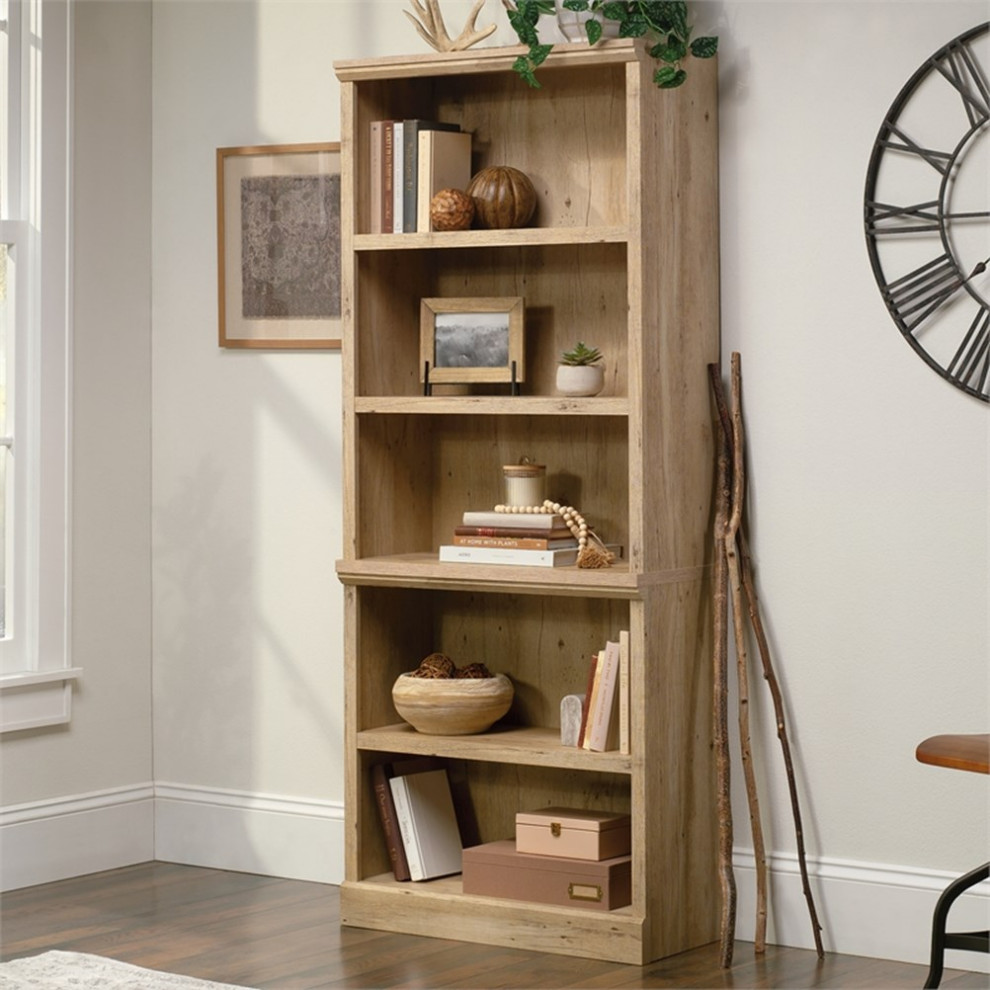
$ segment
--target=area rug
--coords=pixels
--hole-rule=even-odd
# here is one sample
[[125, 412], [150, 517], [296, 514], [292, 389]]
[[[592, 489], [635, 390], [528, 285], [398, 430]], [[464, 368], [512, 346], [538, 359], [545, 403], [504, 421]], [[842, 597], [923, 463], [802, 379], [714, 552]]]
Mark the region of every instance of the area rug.
[[39, 955], [23, 957], [0, 964], [0, 990], [246, 990], [224, 984], [143, 968], [100, 956], [62, 951], [49, 951]]

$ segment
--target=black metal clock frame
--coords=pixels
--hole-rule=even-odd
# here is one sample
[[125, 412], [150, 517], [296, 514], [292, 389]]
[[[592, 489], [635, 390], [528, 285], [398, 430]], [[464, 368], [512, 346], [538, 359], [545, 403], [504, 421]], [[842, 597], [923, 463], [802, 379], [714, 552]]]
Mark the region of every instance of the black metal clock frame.
[[[990, 211], [955, 213], [945, 208], [962, 158], [979, 132], [990, 126], [990, 85], [974, 44], [990, 31], [990, 21], [959, 35], [928, 58], [905, 84], [886, 115], [873, 147], [867, 174], [864, 201], [864, 219], [867, 244], [873, 272], [889, 312], [906, 340], [931, 368], [961, 390], [985, 402], [990, 402], [990, 303], [978, 292], [973, 280], [987, 270], [990, 257], [965, 271], [954, 253], [950, 231], [954, 223], [990, 222]], [[902, 113], [920, 88], [934, 73], [943, 78], [962, 102], [968, 126], [952, 150], [938, 150], [920, 145], [900, 123]], [[938, 173], [937, 197], [908, 206], [877, 201], [878, 176], [887, 155], [914, 157]], [[945, 313], [946, 303], [962, 300], [961, 292], [971, 296], [967, 306], [975, 306], [975, 314], [966, 327], [950, 360], [930, 354], [920, 338]], [[881, 263], [882, 245], [888, 238], [938, 236], [942, 251], [907, 273], [888, 278]]]

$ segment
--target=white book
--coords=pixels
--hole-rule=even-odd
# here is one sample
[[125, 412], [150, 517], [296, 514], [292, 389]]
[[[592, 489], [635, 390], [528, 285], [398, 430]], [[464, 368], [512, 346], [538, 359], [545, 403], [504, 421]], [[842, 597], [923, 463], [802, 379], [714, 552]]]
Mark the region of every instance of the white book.
[[[500, 564], [522, 566], [555, 567], [575, 565], [580, 551], [578, 547], [552, 550], [534, 550], [492, 547], [484, 547], [457, 545], [441, 545], [439, 549], [439, 560], [446, 562], [457, 562], [483, 564]], [[622, 548], [617, 545], [606, 545], [608, 550], [612, 551], [617, 558], [621, 556]]]
[[389, 781], [399, 827], [409, 867], [411, 880], [418, 881], [462, 872], [462, 844], [446, 769], [439, 769], [393, 777]]
[[618, 717], [616, 710], [618, 697], [616, 689], [619, 677], [620, 653], [620, 646], [618, 642], [608, 641], [596, 676], [596, 687], [589, 712], [587, 734], [587, 749], [600, 752], [616, 747], [613, 743]]
[[546, 567], [568, 566], [577, 563], [578, 548], [573, 548], [554, 550], [529, 550], [509, 548], [464, 546], [460, 545], [442, 545], [439, 549], [439, 561]]
[[434, 195], [445, 187], [465, 191], [471, 179], [471, 133], [452, 131], [424, 130], [419, 132], [417, 188], [417, 230], [425, 233], [432, 229], [430, 218], [430, 203]]
[[404, 189], [405, 185], [404, 162], [404, 144], [403, 131], [404, 125], [402, 121], [396, 121], [393, 125], [393, 233], [404, 233]]

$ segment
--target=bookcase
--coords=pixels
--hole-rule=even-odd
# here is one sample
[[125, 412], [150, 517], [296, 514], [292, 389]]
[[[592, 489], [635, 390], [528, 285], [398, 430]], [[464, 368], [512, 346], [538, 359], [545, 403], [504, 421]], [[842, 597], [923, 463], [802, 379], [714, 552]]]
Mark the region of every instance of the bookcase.
[[[595, 46], [560, 44], [539, 71], [542, 89], [529, 89], [510, 69], [519, 48], [336, 62], [341, 89], [345, 537], [337, 572], [345, 593], [346, 877], [341, 890], [342, 924], [642, 964], [716, 939], [718, 924], [711, 702], [710, 527], [713, 503], [713, 431], [706, 368], [719, 354], [717, 130], [716, 60], [692, 61], [685, 86], [662, 92], [651, 81], [653, 67], [640, 42], [622, 39]], [[515, 813], [550, 805], [628, 812], [632, 821], [632, 904], [606, 912], [465, 895], [458, 877], [403, 884], [393, 879], [370, 784], [370, 767], [409, 754], [445, 757], [464, 783], [475, 843], [513, 837]], [[455, 123], [473, 134], [473, 168], [506, 163], [527, 172], [538, 192], [537, 215], [526, 229], [372, 235], [370, 220], [370, 121], [419, 117]], [[607, 541], [623, 545], [624, 557], [607, 570], [439, 563], [437, 553], [466, 509], [488, 509], [502, 501], [502, 467], [525, 455], [547, 465], [549, 495], [576, 506]], [[525, 303], [526, 379], [517, 397], [494, 385], [465, 395], [423, 395], [419, 365], [419, 300], [441, 297], [523, 296]], [[517, 690], [511, 711], [490, 732], [472, 736], [422, 736], [400, 720], [391, 702], [391, 684], [433, 650], [507, 674]], [[559, 700], [585, 689], [589, 656], [622, 630], [630, 633], [630, 754], [589, 752], [559, 743]], [[604, 351], [607, 386], [596, 398], [566, 398], [554, 394], [556, 359], [580, 338]]]

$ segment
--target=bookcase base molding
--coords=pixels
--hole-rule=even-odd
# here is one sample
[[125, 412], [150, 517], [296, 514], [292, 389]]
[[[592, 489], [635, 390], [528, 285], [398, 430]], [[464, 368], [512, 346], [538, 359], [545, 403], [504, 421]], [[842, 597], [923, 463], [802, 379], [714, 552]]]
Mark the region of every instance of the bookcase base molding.
[[[428, 889], [407, 883], [397, 884], [389, 875], [379, 882], [343, 883], [340, 894], [341, 923], [348, 926], [493, 945], [639, 965], [652, 959], [645, 936], [645, 919], [626, 908], [601, 913], [575, 908], [567, 908], [461, 894], [459, 878], [431, 882]], [[703, 938], [696, 944], [703, 944], [711, 939]]]

